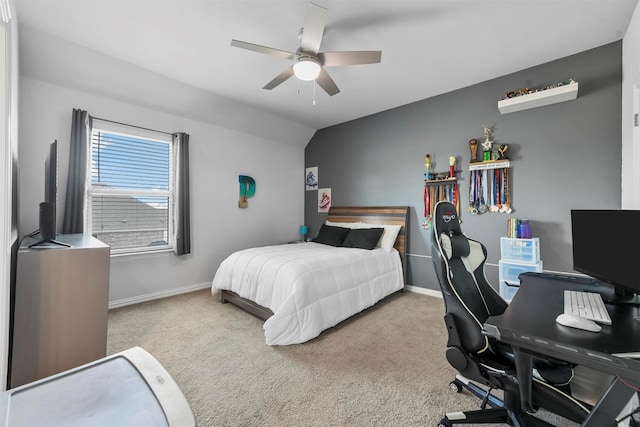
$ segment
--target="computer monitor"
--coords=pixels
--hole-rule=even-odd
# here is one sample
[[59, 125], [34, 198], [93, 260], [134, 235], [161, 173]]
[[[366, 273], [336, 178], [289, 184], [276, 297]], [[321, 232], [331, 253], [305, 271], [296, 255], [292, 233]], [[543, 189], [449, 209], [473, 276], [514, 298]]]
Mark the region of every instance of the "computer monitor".
[[612, 297], [611, 302], [640, 304], [640, 210], [571, 210], [572, 243], [573, 249], [573, 269], [613, 286], [615, 291]]

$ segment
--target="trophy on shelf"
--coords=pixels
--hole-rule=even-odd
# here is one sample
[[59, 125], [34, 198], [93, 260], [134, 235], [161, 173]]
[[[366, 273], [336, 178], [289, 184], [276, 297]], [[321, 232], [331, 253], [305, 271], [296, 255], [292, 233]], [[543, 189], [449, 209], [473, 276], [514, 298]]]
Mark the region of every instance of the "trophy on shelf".
[[498, 150], [499, 155], [498, 160], [508, 160], [509, 158], [507, 153], [509, 148], [509, 145], [507, 144], [500, 144]]
[[470, 163], [478, 162], [477, 161], [477, 153], [478, 143], [477, 139], [471, 139], [469, 142], [470, 151], [471, 155]]
[[484, 136], [485, 136], [485, 140], [482, 144], [483, 150], [483, 161], [493, 160], [492, 159], [492, 147], [493, 143], [491, 140], [491, 129], [486, 127], [487, 126], [483, 126]]

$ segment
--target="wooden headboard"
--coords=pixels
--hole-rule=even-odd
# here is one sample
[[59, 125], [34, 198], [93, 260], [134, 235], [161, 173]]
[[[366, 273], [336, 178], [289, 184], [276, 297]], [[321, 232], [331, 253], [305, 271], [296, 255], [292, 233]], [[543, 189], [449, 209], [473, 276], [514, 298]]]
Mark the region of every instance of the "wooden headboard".
[[328, 215], [326, 219], [333, 222], [358, 222], [358, 221], [375, 224], [379, 224], [402, 225], [393, 247], [398, 250], [402, 262], [405, 282], [406, 284], [406, 243], [407, 245], [406, 233], [409, 216], [409, 206], [387, 206], [355, 207], [344, 207], [332, 206], [329, 210]]

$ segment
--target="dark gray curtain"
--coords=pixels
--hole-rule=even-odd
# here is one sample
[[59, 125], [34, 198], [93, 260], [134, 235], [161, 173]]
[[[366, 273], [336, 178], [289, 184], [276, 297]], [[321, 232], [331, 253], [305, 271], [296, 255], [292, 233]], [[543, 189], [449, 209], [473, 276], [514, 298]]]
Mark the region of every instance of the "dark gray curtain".
[[73, 108], [71, 129], [70, 146], [69, 165], [63, 221], [62, 234], [84, 233], [84, 214], [86, 206], [87, 180], [87, 164], [89, 147], [91, 139], [92, 120], [87, 111]]
[[189, 135], [185, 133], [173, 133], [174, 153], [176, 160], [176, 189], [175, 212], [174, 216], [175, 220], [175, 231], [176, 239], [174, 251], [176, 255], [190, 254], [190, 205], [189, 182]]

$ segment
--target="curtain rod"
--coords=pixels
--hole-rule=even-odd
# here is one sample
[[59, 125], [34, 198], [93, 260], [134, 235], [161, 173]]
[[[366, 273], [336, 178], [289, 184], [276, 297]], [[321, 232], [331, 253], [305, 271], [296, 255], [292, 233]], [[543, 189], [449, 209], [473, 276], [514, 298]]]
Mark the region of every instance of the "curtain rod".
[[92, 116], [90, 116], [94, 119], [125, 126], [132, 127], [144, 130], [161, 133], [173, 136], [174, 134], [175, 133], [171, 133], [154, 129], [128, 124], [111, 120], [101, 118]]

